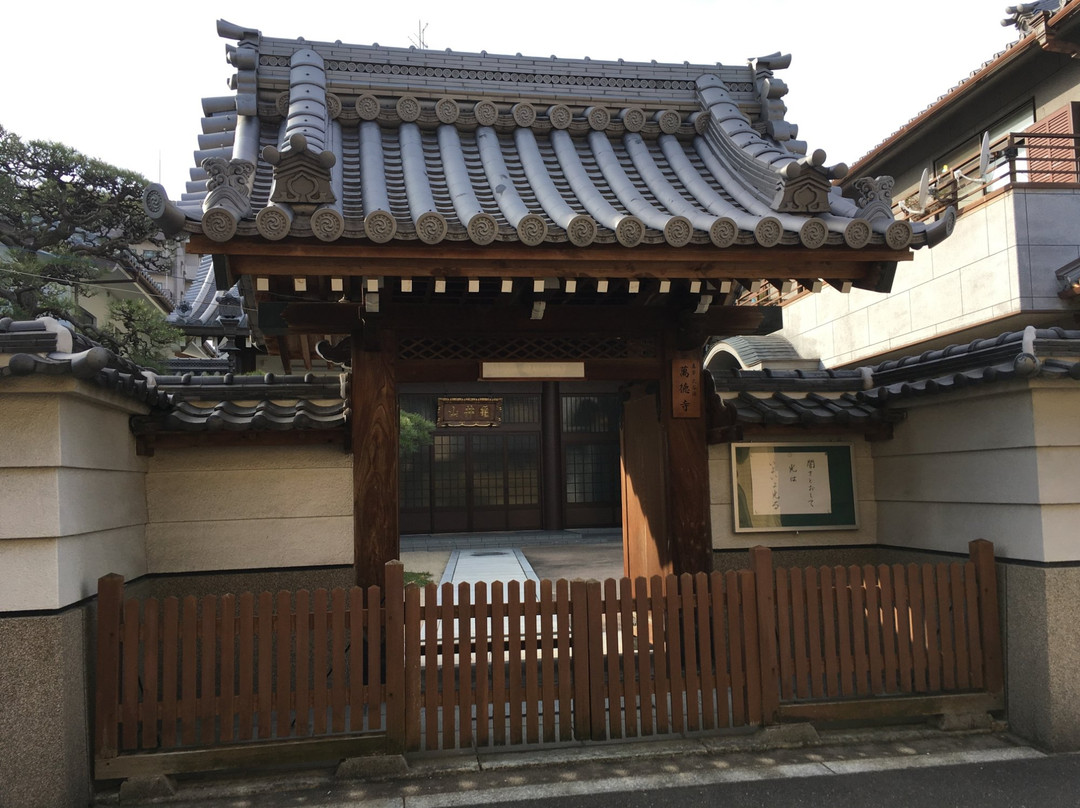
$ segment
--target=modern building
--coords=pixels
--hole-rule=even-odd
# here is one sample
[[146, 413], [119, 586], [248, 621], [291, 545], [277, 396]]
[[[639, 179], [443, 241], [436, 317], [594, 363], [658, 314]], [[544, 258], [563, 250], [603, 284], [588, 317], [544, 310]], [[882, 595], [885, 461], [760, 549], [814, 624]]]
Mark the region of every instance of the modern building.
[[1076, 327], [1079, 238], [1075, 224], [1080, 216], [1075, 108], [1080, 94], [1080, 3], [1051, 1], [1014, 6], [1005, 24], [1016, 24], [1020, 37], [855, 163], [843, 184], [845, 195], [857, 201], [873, 189], [858, 178], [883, 175], [894, 177], [889, 203], [900, 220], [931, 222], [953, 207], [958, 211], [956, 233], [940, 250], [916, 252], [914, 260], [897, 273], [890, 294], [828, 288], [818, 295], [787, 296], [782, 333], [804, 357], [820, 357], [827, 367], [867, 364], [1020, 329], [1026, 325]]

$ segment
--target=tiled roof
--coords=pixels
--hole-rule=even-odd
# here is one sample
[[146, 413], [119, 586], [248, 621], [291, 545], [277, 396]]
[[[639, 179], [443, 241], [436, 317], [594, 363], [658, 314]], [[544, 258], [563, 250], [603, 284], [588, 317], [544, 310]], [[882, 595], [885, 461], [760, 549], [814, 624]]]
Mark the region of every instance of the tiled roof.
[[865, 385], [865, 376], [861, 371], [848, 369], [790, 370], [767, 369], [761, 370], [746, 370], [733, 368], [712, 370], [714, 385], [718, 392], [765, 391], [791, 391], [848, 392], [862, 390]]
[[725, 337], [722, 341], [739, 359], [744, 366], [751, 367], [779, 360], [797, 360], [801, 358], [797, 351], [789, 340], [782, 336], [775, 334], [767, 335], [741, 336], [733, 336]]
[[232, 322], [228, 316], [222, 318], [222, 300], [228, 296], [232, 298], [238, 306], [241, 297], [237, 285], [219, 295], [213, 268], [213, 255], [203, 255], [200, 259], [199, 267], [195, 277], [178, 305], [167, 317], [168, 322], [189, 332], [193, 331], [192, 326], [213, 327], [215, 331], [221, 331], [227, 326], [234, 332], [246, 333], [249, 324], [246, 312], [241, 311], [241, 315]]
[[806, 427], [845, 426], [857, 428], [903, 420], [904, 415], [902, 411], [880, 409], [872, 404], [862, 401], [853, 393], [845, 393], [839, 396], [827, 396], [813, 392], [800, 395], [791, 395], [780, 391], [767, 395], [757, 395], [744, 390], [732, 399], [724, 399], [725, 405], [736, 408], [736, 423], [744, 425], [797, 425]]
[[744, 370], [735, 368], [711, 371], [717, 395], [729, 413], [728, 418], [732, 423], [744, 426], [796, 425], [806, 427], [842, 426], [857, 429], [901, 421], [904, 413], [884, 409], [859, 399], [858, 393], [865, 388], [869, 376], [859, 370]]
[[715, 245], [887, 246], [897, 250], [936, 242], [951, 230], [951, 218], [929, 225], [893, 221], [888, 202], [891, 185], [867, 192], [858, 206], [830, 185], [847, 167], [826, 165], [824, 151], [807, 155], [795, 127], [784, 120], [786, 86], [773, 73], [789, 62], [777, 54], [743, 65], [683, 65], [514, 57], [275, 39], [220, 21], [219, 34], [238, 43], [228, 53], [236, 68], [236, 95], [204, 100], [203, 134], [187, 194], [173, 204], [158, 185], [147, 190], [146, 209], [169, 230], [197, 232], [222, 243], [238, 236], [368, 240], [377, 244], [397, 240], [522, 243]]
[[970, 386], [1022, 378], [1061, 379], [1080, 380], [1080, 331], [1059, 328], [1039, 329], [1028, 327], [1023, 331], [1011, 332], [992, 339], [984, 339], [883, 363], [872, 369], [874, 386], [860, 393], [860, 399], [879, 404], [898, 399], [952, 391]]
[[945, 393], [977, 385], [1019, 379], [1080, 380], [1080, 331], [1028, 328], [1023, 331], [1005, 333], [993, 339], [984, 339], [886, 362], [872, 368], [824, 370], [758, 370], [724, 369], [711, 371], [717, 395], [727, 409], [732, 423], [744, 425], [859, 426], [900, 421], [904, 414], [896, 405], [908, 398]]
[[284, 404], [266, 400], [248, 406], [227, 400], [216, 404], [180, 400], [169, 411], [156, 416], [137, 417], [132, 419], [132, 429], [138, 436], [161, 432], [267, 431], [320, 430], [340, 429], [345, 426], [347, 414], [346, 402], [340, 401], [322, 405], [305, 400]]
[[155, 387], [154, 374], [124, 359], [52, 318], [45, 317], [32, 321], [16, 321], [11, 318], [0, 318], [0, 356], [6, 355], [4, 364], [0, 365], [0, 383], [6, 377], [36, 374], [67, 375], [86, 380], [156, 408], [169, 407], [169, 395]]
[[267, 374], [246, 376], [228, 373], [221, 375], [205, 375], [157, 376], [157, 384], [161, 389], [169, 391], [177, 401], [184, 400], [237, 401], [265, 399], [312, 399], [345, 398], [347, 393], [344, 376], [336, 375], [331, 376], [309, 373], [303, 376]]

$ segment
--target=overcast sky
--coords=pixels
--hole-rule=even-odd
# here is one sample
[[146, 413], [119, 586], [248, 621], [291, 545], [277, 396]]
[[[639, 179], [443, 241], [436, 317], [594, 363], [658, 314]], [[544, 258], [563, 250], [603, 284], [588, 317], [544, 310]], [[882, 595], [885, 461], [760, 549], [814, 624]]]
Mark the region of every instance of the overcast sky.
[[163, 182], [173, 199], [183, 191], [202, 117], [200, 98], [228, 94], [226, 83], [233, 70], [225, 61], [225, 41], [215, 34], [218, 17], [277, 37], [406, 47], [416, 41], [422, 20], [428, 48], [578, 58], [733, 64], [778, 51], [794, 54], [792, 66], [778, 75], [789, 85], [787, 120], [800, 126], [799, 136], [813, 149], [826, 149], [830, 161], [852, 163], [1016, 38], [1016, 28], [1001, 28], [1006, 0], [750, 0], [672, 0], [618, 3], [548, 0], [536, 2], [387, 2], [315, 3], [188, 0], [184, 3], [59, 1], [49, 4], [25, 2], [7, 4], [0, 57], [0, 124], [24, 138], [58, 140], [89, 154]]

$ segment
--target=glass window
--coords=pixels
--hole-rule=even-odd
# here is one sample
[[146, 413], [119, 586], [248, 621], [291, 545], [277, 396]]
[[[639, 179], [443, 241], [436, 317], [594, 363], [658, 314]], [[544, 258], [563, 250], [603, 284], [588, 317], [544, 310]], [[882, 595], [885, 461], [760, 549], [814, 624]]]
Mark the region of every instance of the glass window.
[[501, 435], [482, 435], [472, 437], [473, 497], [475, 506], [479, 507], [504, 505], [505, 478]]
[[537, 505], [539, 501], [539, 471], [538, 442], [535, 435], [527, 434], [507, 435], [506, 441], [507, 459], [508, 505]]
[[503, 397], [503, 424], [532, 424], [539, 423], [540, 417], [540, 397], [535, 395], [508, 395]]
[[[1034, 113], [1033, 102], [1028, 102], [990, 124], [984, 131], [988, 132], [991, 144], [1010, 132], [1020, 132], [1031, 126], [1034, 121]], [[967, 139], [936, 160], [934, 168], [935, 172], [939, 174], [947, 170], [954, 170], [979, 154], [983, 134], [981, 131], [976, 137]]]
[[432, 476], [434, 483], [434, 507], [439, 508], [461, 508], [466, 506], [466, 447], [464, 435], [442, 436], [437, 435], [434, 439]]
[[565, 433], [604, 433], [617, 431], [619, 422], [619, 399], [617, 395], [567, 395], [562, 397], [562, 428]]
[[616, 501], [619, 495], [618, 482], [619, 452], [618, 445], [611, 443], [593, 444], [566, 445], [566, 500], [567, 504], [610, 503]]

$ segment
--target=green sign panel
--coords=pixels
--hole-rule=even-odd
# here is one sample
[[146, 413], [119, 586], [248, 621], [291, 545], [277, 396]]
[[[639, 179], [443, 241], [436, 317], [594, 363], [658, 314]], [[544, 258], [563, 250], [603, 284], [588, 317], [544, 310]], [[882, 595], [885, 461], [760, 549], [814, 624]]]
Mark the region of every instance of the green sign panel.
[[735, 525], [736, 532], [853, 529], [858, 528], [856, 491], [853, 472], [853, 445], [846, 443], [817, 444], [743, 443], [732, 445], [732, 467]]

